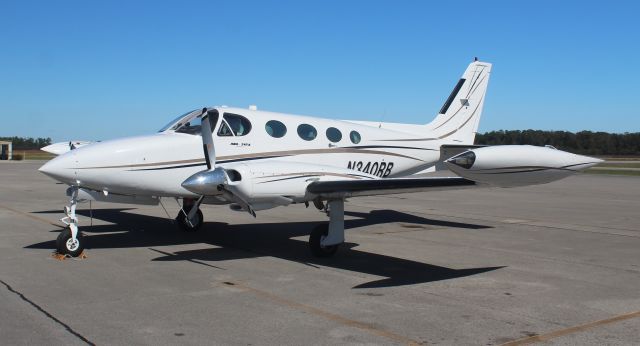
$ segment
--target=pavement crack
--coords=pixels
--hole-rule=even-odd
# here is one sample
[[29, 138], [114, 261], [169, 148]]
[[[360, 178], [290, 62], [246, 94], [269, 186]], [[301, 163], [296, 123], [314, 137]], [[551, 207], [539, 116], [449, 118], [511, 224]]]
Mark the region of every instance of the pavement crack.
[[9, 291], [15, 294], [24, 301], [32, 306], [37, 310], [44, 314], [48, 318], [60, 325], [71, 334], [89, 345], [96, 345], [78, 332], [77, 332], [68, 325], [57, 318], [40, 306], [28, 298], [23, 294], [15, 289], [11, 286], [2, 280], [0, 281], [7, 289]]

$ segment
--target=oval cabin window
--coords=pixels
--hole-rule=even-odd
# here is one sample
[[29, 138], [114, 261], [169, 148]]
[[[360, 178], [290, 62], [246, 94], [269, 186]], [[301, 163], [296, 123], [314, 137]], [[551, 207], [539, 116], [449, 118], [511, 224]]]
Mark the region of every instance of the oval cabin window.
[[330, 141], [335, 143], [340, 141], [342, 138], [342, 133], [337, 128], [331, 127], [326, 130], [326, 135], [327, 137]]
[[352, 143], [357, 144], [361, 141], [361, 137], [359, 133], [356, 131], [351, 131], [350, 134], [350, 139]]
[[303, 140], [310, 141], [316, 138], [317, 136], [317, 130], [312, 125], [306, 124], [302, 124], [298, 126], [297, 130], [298, 134]]
[[275, 138], [280, 138], [284, 136], [286, 134], [287, 130], [286, 126], [281, 122], [276, 120], [269, 120], [265, 125], [265, 129], [267, 133], [271, 136]]

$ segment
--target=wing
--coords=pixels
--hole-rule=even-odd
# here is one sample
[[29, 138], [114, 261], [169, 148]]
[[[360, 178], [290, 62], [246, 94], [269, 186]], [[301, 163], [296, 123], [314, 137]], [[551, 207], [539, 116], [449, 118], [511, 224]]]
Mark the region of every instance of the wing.
[[431, 178], [397, 178], [366, 180], [347, 180], [317, 181], [312, 183], [307, 186], [307, 193], [311, 195], [323, 198], [341, 198], [361, 196], [367, 196], [427, 191], [436, 191], [460, 189], [475, 187], [476, 183], [473, 181], [459, 177], [435, 177]]

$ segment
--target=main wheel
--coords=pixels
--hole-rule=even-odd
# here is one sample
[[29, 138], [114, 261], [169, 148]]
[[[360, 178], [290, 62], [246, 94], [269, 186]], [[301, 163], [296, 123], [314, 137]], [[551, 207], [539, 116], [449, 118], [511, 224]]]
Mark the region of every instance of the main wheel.
[[183, 211], [181, 210], [175, 220], [180, 228], [185, 231], [192, 232], [196, 231], [202, 226], [203, 222], [203, 214], [199, 208], [194, 216], [194, 220], [191, 220], [191, 224], [187, 221], [187, 217]]
[[340, 244], [325, 246], [321, 246], [321, 240], [328, 235], [328, 224], [320, 224], [314, 228], [310, 235], [309, 240], [309, 244], [311, 252], [314, 256], [319, 257], [330, 257], [334, 255], [337, 251]]
[[65, 228], [58, 236], [56, 241], [57, 251], [60, 254], [64, 255], [68, 255], [72, 257], [77, 257], [83, 252], [84, 248], [84, 242], [82, 234], [78, 232], [75, 242], [72, 238], [71, 231], [69, 228]]

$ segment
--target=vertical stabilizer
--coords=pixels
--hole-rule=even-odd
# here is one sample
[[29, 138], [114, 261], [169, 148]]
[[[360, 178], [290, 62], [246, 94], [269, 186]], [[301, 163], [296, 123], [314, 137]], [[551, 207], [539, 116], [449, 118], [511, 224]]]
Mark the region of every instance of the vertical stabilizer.
[[478, 127], [482, 111], [492, 65], [486, 62], [474, 61], [468, 67], [441, 108], [439, 113], [435, 119], [430, 123], [425, 126], [430, 135], [436, 138], [442, 139], [445, 144], [473, 144]]

